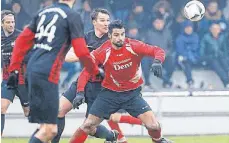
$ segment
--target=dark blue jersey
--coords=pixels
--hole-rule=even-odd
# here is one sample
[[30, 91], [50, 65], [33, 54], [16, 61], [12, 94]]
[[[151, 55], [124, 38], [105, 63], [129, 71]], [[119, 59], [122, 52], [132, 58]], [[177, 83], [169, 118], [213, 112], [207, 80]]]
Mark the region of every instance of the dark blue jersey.
[[[8, 36], [6, 36], [2, 27], [1, 32], [1, 61], [2, 77], [4, 80], [8, 80], [8, 79], [10, 72], [8, 71], [8, 67], [9, 67], [12, 54], [15, 43], [16, 38], [17, 38], [21, 31], [15, 29], [13, 33], [12, 33]], [[24, 72], [25, 68], [22, 64], [19, 73], [19, 84], [24, 84]]]
[[95, 31], [89, 31], [86, 35], [85, 33], [85, 38], [87, 45], [87, 46], [90, 51], [90, 52], [100, 47], [104, 42], [108, 40], [108, 34], [104, 34], [101, 38], [99, 38], [95, 35]]
[[2, 67], [7, 67], [9, 66], [12, 53], [16, 38], [17, 38], [21, 31], [17, 30], [18, 29], [14, 30], [14, 31], [11, 35], [7, 36], [5, 34], [3, 30], [3, 27], [1, 30], [1, 55], [2, 63], [1, 67], [4, 68]]
[[[89, 31], [89, 32], [85, 34], [85, 38], [87, 45], [87, 46], [90, 51], [90, 52], [97, 49], [98, 48], [106, 41], [109, 39], [108, 36], [107, 32], [106, 34], [105, 34], [100, 38], [95, 35], [95, 31]], [[102, 81], [102, 77], [98, 75], [96, 76], [94, 76], [90, 78], [90, 82], [100, 82]]]
[[72, 40], [76, 38], [84, 38], [83, 28], [83, 24], [81, 19], [79, 15], [71, 9], [68, 5], [60, 3], [54, 3], [53, 5], [42, 10], [38, 12], [38, 13], [33, 19], [30, 25], [29, 24], [29, 29], [35, 34], [34, 39], [33, 53], [29, 59], [27, 67], [27, 72], [34, 72], [41, 75], [48, 77], [49, 81], [56, 83], [58, 83], [61, 66], [65, 56], [69, 49], [69, 44], [70, 46]]

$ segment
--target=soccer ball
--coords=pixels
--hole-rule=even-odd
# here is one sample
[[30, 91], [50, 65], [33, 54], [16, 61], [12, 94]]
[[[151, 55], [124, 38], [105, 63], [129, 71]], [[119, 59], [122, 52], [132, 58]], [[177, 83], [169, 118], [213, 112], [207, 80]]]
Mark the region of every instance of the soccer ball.
[[195, 0], [193, 0], [189, 2], [185, 5], [184, 10], [184, 14], [186, 18], [192, 21], [198, 21], [202, 19], [205, 13], [205, 8], [203, 4], [199, 1]]

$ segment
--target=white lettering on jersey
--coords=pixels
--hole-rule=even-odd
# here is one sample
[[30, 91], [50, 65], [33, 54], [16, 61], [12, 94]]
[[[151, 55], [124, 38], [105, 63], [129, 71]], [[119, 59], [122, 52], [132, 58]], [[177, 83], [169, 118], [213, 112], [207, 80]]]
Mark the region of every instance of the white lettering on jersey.
[[118, 65], [120, 64], [114, 65], [113, 65], [115, 70], [118, 71], [116, 70], [121, 70], [126, 69], [132, 66], [132, 62], [129, 62], [129, 63]]
[[46, 50], [51, 51], [52, 47], [48, 46], [50, 45], [44, 44], [35, 44], [34, 47], [34, 49], [39, 48]]
[[46, 9], [38, 14], [40, 15], [38, 16], [41, 16], [46, 13], [53, 12], [58, 12], [64, 19], [67, 18], [67, 15], [62, 9], [58, 8], [50, 8]]

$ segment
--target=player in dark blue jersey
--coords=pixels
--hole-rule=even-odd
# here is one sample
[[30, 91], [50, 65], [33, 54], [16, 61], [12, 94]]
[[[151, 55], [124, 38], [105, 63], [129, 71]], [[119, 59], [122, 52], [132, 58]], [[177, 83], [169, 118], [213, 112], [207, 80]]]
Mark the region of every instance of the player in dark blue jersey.
[[26, 76], [26, 83], [28, 87], [28, 92], [30, 105], [29, 122], [34, 123], [39, 123], [40, 127], [38, 131], [33, 134], [30, 140], [30, 143], [45, 143], [50, 141], [57, 133], [57, 118], [59, 105], [58, 86], [60, 71], [65, 56], [69, 49], [69, 45], [72, 45], [77, 56], [88, 71], [94, 74], [99, 73], [98, 68], [94, 63], [90, 56], [89, 51], [86, 47], [86, 43], [84, 39], [83, 26], [80, 16], [71, 9], [75, 1], [76, 0], [58, 0], [51, 6], [41, 10], [38, 13], [33, 19], [29, 26], [20, 34], [16, 41], [9, 69], [10, 73], [9, 79], [7, 84], [9, 88], [16, 88], [18, 81], [18, 71], [23, 60], [26, 54], [31, 48], [33, 44], [35, 49], [28, 61]]
[[21, 31], [15, 29], [15, 16], [13, 12], [8, 10], [2, 10], [1, 13], [1, 21], [2, 25], [1, 32], [1, 56], [2, 62], [1, 60], [2, 78], [3, 80], [1, 84], [1, 134], [3, 133], [5, 121], [5, 115], [9, 106], [11, 102], [13, 102], [15, 95], [19, 97], [25, 116], [28, 116], [29, 112], [29, 107], [28, 94], [25, 86], [24, 77], [23, 72], [24, 74], [24, 65], [20, 66], [22, 67], [20, 71], [19, 78], [19, 84], [17, 90], [8, 90], [7, 88], [7, 84], [6, 84], [9, 77], [8, 67], [9, 67], [11, 57], [16, 38], [17, 38]]

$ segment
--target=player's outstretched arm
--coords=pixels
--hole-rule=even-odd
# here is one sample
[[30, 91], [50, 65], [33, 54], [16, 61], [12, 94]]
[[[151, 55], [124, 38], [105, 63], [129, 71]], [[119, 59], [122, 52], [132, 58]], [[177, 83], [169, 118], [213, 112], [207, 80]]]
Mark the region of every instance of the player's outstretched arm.
[[149, 45], [143, 42], [135, 40], [132, 41], [134, 50], [137, 54], [144, 56], [149, 56], [160, 61], [162, 63], [164, 62], [165, 58], [165, 51], [161, 48], [157, 46]]
[[26, 27], [28, 28], [25, 28], [21, 34], [20, 34], [16, 40], [15, 45], [13, 49], [13, 51], [10, 64], [9, 71], [10, 72], [17, 70], [19, 71], [20, 68], [23, 60], [28, 51], [31, 49], [34, 43], [34, 39], [35, 35], [30, 28]]
[[71, 48], [68, 52], [65, 58], [65, 62], [79, 62], [79, 59], [74, 52], [74, 50], [72, 46]]

